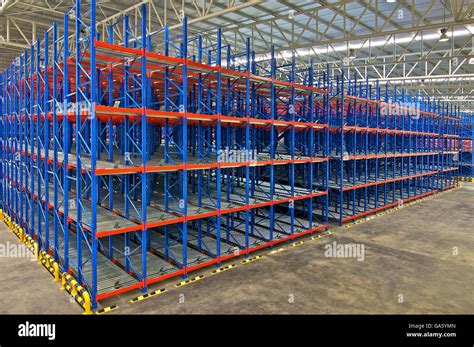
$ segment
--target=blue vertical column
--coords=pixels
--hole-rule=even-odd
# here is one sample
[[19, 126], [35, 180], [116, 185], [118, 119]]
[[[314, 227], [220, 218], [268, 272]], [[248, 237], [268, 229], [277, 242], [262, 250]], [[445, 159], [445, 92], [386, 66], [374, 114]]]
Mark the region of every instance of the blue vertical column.
[[[275, 48], [273, 44], [271, 47], [271, 95], [270, 106], [271, 112], [270, 116], [272, 121], [276, 119], [277, 115], [276, 102], [276, 91], [274, 81], [276, 78], [276, 67]], [[270, 126], [270, 160], [273, 161], [275, 158], [275, 127], [273, 121]], [[275, 167], [273, 163], [269, 165], [270, 175], [270, 200], [273, 201], [275, 192]], [[273, 204], [270, 207], [270, 229], [269, 233], [270, 237], [270, 241], [273, 241], [273, 235], [275, 223], [275, 208]]]
[[[290, 164], [290, 178], [291, 195], [290, 206], [291, 225], [290, 232], [292, 236], [294, 233], [295, 205], [294, 196], [295, 198], [295, 165], [294, 161], [295, 157], [294, 152], [295, 154], [295, 127], [293, 123], [290, 130], [290, 154], [292, 162]], [[291, 121], [294, 122], [295, 120], [295, 89], [292, 84], [291, 91], [290, 102], [289, 108]], [[295, 78], [295, 66], [296, 64], [294, 51], [293, 51], [291, 64], [290, 81], [293, 84], [296, 83]]]
[[62, 101], [63, 119], [63, 152], [62, 175], [64, 191], [63, 202], [63, 213], [62, 220], [64, 239], [62, 271], [67, 272], [69, 269], [69, 209], [70, 204], [69, 197], [70, 184], [69, 167], [69, 159], [68, 155], [71, 151], [72, 137], [71, 125], [68, 116], [70, 95], [69, 74], [68, 57], [69, 59], [69, 41], [67, 33], [69, 32], [69, 13], [65, 13], [64, 18], [63, 45], [63, 55], [62, 59], [63, 65], [63, 97]]
[[[379, 153], [379, 139], [380, 135], [378, 130], [377, 130], [375, 134], [375, 151], [376, 157], [374, 161], [375, 163], [375, 180], [378, 181], [380, 180], [380, 174], [379, 169], [380, 161], [378, 157]], [[380, 104], [378, 103], [376, 104], [375, 123], [375, 129], [379, 129], [381, 122], [381, 113]], [[374, 207], [377, 208], [379, 207], [379, 199], [378, 194], [379, 188], [378, 190], [379, 185], [374, 185], [375, 196]], [[381, 94], [381, 89], [377, 81], [376, 90], [376, 100], [381, 100], [382, 95]], [[385, 102], [387, 103], [389, 102], [387, 93], [385, 96]], [[386, 155], [384, 161], [386, 164]], [[386, 91], [388, 89], [386, 84]], [[385, 205], [385, 200], [384, 203]]]
[[445, 115], [444, 104], [439, 102], [435, 103], [435, 110], [439, 115], [441, 119], [439, 127], [438, 140], [439, 155], [438, 174], [439, 179], [438, 190], [442, 191], [444, 187], [444, 182], [445, 178], [444, 171], [445, 167], [444, 165], [445, 159], [444, 161], [445, 153], [444, 155], [445, 149], [444, 137], [445, 119]]
[[[53, 76], [52, 97], [53, 103], [52, 101], [53, 129], [52, 128], [53, 136], [53, 189], [54, 187], [53, 199], [54, 209], [53, 207], [54, 219], [54, 258], [57, 262], [59, 260], [58, 247], [58, 231], [60, 223], [58, 212], [59, 202], [58, 194], [62, 183], [59, 176], [60, 172], [58, 162], [58, 158], [60, 135], [59, 130], [57, 108], [59, 95], [58, 94], [58, 64], [60, 61], [58, 58], [58, 30], [57, 23], [53, 23], [53, 50], [52, 55], [53, 59], [52, 64]], [[63, 111], [65, 117], [68, 115]]]
[[[218, 67], [217, 77], [216, 104], [216, 113], [218, 117], [216, 127], [216, 143], [217, 153], [219, 154], [221, 150], [222, 129], [221, 128], [222, 104], [221, 92], [222, 86], [222, 72], [221, 68], [222, 60], [222, 33], [221, 28], [218, 28], [217, 33], [217, 52], [216, 63]], [[216, 244], [217, 266], [220, 266], [221, 258], [221, 198], [222, 200], [221, 191], [222, 191], [221, 184], [221, 176], [220, 157], [218, 154], [218, 165], [216, 169], [216, 206], [219, 214], [216, 217]]]
[[187, 56], [187, 17], [184, 16], [182, 26], [182, 44], [181, 46], [184, 63], [182, 67], [182, 93], [181, 98], [182, 102], [181, 109], [183, 114], [182, 129], [182, 159], [184, 166], [182, 174], [182, 185], [181, 189], [182, 201], [182, 210], [184, 218], [182, 229], [182, 263], [184, 271], [183, 276], [187, 277], [187, 202], [187, 161], [187, 91], [188, 87], [187, 64], [188, 57]]
[[16, 154], [18, 151], [18, 136], [17, 132], [18, 122], [18, 112], [17, 108], [18, 98], [17, 94], [18, 82], [16, 60], [12, 67], [11, 75], [12, 79], [11, 98], [10, 117], [11, 115], [11, 138], [10, 136], [11, 144], [11, 158], [12, 176], [11, 174], [12, 205], [13, 213], [12, 218], [14, 222], [18, 222], [18, 191], [17, 187], [18, 181], [18, 166], [16, 162]]
[[35, 215], [34, 200], [33, 196], [35, 189], [34, 166], [33, 153], [34, 155], [35, 131], [35, 126], [34, 115], [36, 107], [35, 102], [35, 68], [36, 64], [35, 53], [35, 46], [36, 45], [32, 44], [30, 50], [30, 74], [31, 78], [30, 85], [30, 113], [28, 135], [30, 144], [29, 153], [30, 151], [29, 162], [30, 175], [31, 177], [30, 182], [31, 184], [29, 188], [30, 190], [30, 198], [32, 202], [31, 216], [29, 230], [30, 236], [33, 237], [35, 233]]
[[[311, 90], [308, 97], [308, 116], [306, 120], [313, 124], [315, 123], [314, 98], [314, 92]], [[318, 156], [316, 155], [314, 148], [314, 131], [313, 125], [309, 128], [308, 151], [308, 156], [312, 159]], [[315, 192], [313, 179], [314, 179], [314, 164], [311, 160], [308, 165], [308, 182], [310, 193]], [[308, 229], [312, 230], [313, 226], [313, 198], [308, 199]], [[308, 75], [308, 87], [314, 87], [314, 63], [313, 59], [310, 59]], [[326, 151], [326, 148], [323, 150]]]
[[[366, 100], [365, 105], [365, 110], [364, 115], [365, 125], [367, 129], [365, 133], [364, 140], [364, 152], [367, 157], [369, 150], [368, 151], [369, 144], [369, 129], [371, 125], [369, 117], [369, 106], [370, 108], [369, 100], [371, 96], [370, 93], [370, 87], [369, 83], [368, 76], [366, 76], [365, 87], [365, 94], [364, 96], [361, 89], [360, 93], [360, 97], [365, 97]], [[364, 183], [367, 184], [369, 181], [369, 175], [371, 174], [369, 170], [369, 162], [367, 158], [364, 161], [364, 167], [365, 171], [364, 173], [365, 179]], [[367, 208], [367, 203], [369, 187], [364, 187], [364, 211], [366, 211], [368, 207]], [[387, 184], [385, 182], [384, 186], [385, 202], [386, 200]], [[385, 157], [385, 174], [384, 179], [386, 179], [387, 159]], [[387, 146], [385, 146], [385, 154], [387, 154]], [[388, 117], [387, 111], [385, 117]], [[379, 178], [375, 177], [375, 181]], [[386, 135], [384, 139], [387, 139]]]
[[23, 151], [24, 146], [23, 127], [22, 115], [24, 114], [23, 109], [23, 94], [24, 96], [23, 69], [24, 55], [19, 56], [19, 62], [18, 87], [17, 85], [19, 98], [18, 99], [18, 126], [19, 130], [18, 135], [19, 151], [15, 153], [16, 157], [16, 163], [18, 166], [20, 179], [19, 180], [19, 218], [21, 222], [21, 226], [24, 227], [24, 193], [23, 189], [24, 179], [24, 165], [25, 155]]
[[339, 94], [341, 95], [340, 108], [339, 110], [341, 123], [340, 128], [340, 171], [339, 173], [340, 177], [339, 204], [340, 208], [339, 215], [339, 224], [342, 225], [343, 221], [343, 211], [344, 205], [343, 207], [344, 201], [343, 203], [344, 195], [343, 189], [344, 183], [344, 160], [345, 144], [344, 135], [345, 113], [345, 106], [344, 108], [345, 100], [344, 87], [345, 83], [344, 76], [344, 68], [341, 73], [340, 79]]
[[8, 176], [9, 170], [7, 165], [8, 155], [8, 117], [8, 69], [5, 69], [2, 75], [3, 81], [2, 104], [2, 118], [3, 122], [1, 131], [2, 131], [4, 141], [3, 158], [2, 157], [3, 173], [2, 181], [3, 189], [3, 198], [2, 196], [3, 211], [7, 213], [8, 209], [9, 209], [8, 198], [9, 191], [8, 186]]
[[[133, 75], [131, 78], [131, 69], [130, 64], [126, 63], [124, 65], [123, 88], [123, 107], [128, 108], [130, 107], [129, 85], [131, 79], [133, 82]], [[134, 130], [130, 125], [130, 121], [127, 114], [123, 123], [123, 130], [122, 139], [123, 141], [122, 154], [130, 153], [130, 139], [133, 135], [130, 133]], [[124, 175], [123, 180], [123, 190], [125, 203], [124, 210], [124, 215], [128, 220], [130, 217], [130, 183], [131, 175]], [[127, 13], [123, 17], [123, 29], [124, 47], [129, 49], [129, 17]], [[125, 249], [130, 249], [130, 233], [124, 233], [124, 245]], [[130, 272], [130, 256], [125, 256], [125, 268], [126, 272]]]
[[0, 137], [1, 141], [0, 146], [0, 160], [1, 158], [0, 167], [0, 175], [1, 179], [0, 188], [0, 207], [4, 213], [6, 211], [6, 207], [5, 202], [6, 202], [5, 195], [6, 188], [5, 186], [6, 182], [5, 171], [6, 159], [5, 155], [6, 141], [6, 137], [5, 133], [6, 129], [6, 115], [5, 111], [6, 101], [6, 94], [5, 96], [6, 84], [5, 73], [1, 71], [0, 76], [0, 113]]
[[[169, 135], [170, 127], [168, 118], [165, 118], [165, 121], [163, 129], [164, 137], [164, 162], [167, 164], [169, 161]], [[169, 111], [169, 96], [168, 98], [169, 90], [169, 68], [170, 67], [166, 66], [164, 72], [164, 79], [163, 104], [164, 110]], [[168, 190], [169, 184], [169, 176], [168, 172], [164, 172], [164, 208], [167, 213], [169, 210], [169, 194]], [[164, 229], [164, 259], [168, 261], [169, 253], [169, 226], [165, 224]], [[164, 29], [164, 55], [169, 56], [169, 36], [168, 26], [166, 25]]]
[[[4, 186], [5, 180], [3, 167], [5, 162], [4, 153], [4, 149], [5, 143], [4, 141], [5, 137], [3, 132], [5, 128], [4, 121], [4, 113], [3, 109], [4, 105], [4, 91], [5, 87], [2, 73], [0, 73], [0, 177], [1, 181], [0, 186], [0, 208], [3, 212], [5, 208], [4, 205]], [[2, 217], [3, 220], [3, 216]]]
[[327, 226], [329, 221], [329, 214], [330, 192], [329, 188], [330, 168], [330, 130], [330, 114], [331, 110], [330, 103], [330, 68], [328, 63], [326, 66], [325, 82], [325, 86], [327, 93], [323, 98], [323, 104], [325, 108], [325, 121], [326, 125], [325, 134], [325, 141], [324, 152], [323, 154], [326, 159], [325, 172], [325, 179], [324, 190], [326, 191], [324, 211], [325, 211], [324, 222]]
[[[80, 61], [82, 35], [80, 34], [82, 30], [81, 17], [81, 0], [77, 0], [75, 8], [75, 55], [76, 59], [75, 74], [75, 94], [76, 98], [75, 109], [75, 117], [76, 121], [75, 125], [76, 165], [75, 179], [76, 183], [76, 197], [75, 202], [76, 216], [75, 220], [76, 228], [76, 244], [77, 256], [76, 260], [77, 274], [77, 279], [81, 284], [83, 279], [81, 270], [82, 266], [82, 234], [83, 230], [82, 225], [82, 170], [81, 157], [82, 153], [81, 142], [81, 131], [82, 123], [81, 114], [79, 106], [79, 102], [82, 101], [81, 92], [81, 65], [82, 61]], [[91, 7], [92, 5], [93, 1], [91, 1]]]
[[470, 114], [472, 115], [468, 115], [468, 121], [470, 125], [471, 146], [470, 165], [470, 173], [471, 179], [474, 178], [474, 154], [472, 151], [472, 145], [474, 141], [474, 114]]
[[146, 293], [147, 287], [146, 283], [147, 275], [147, 205], [148, 200], [147, 195], [147, 175], [146, 171], [147, 153], [147, 124], [146, 115], [148, 104], [148, 87], [146, 51], [147, 41], [147, 13], [146, 4], [142, 4], [141, 9], [141, 42], [142, 47], [141, 66], [141, 83], [142, 87], [141, 96], [142, 107], [141, 124], [141, 159], [142, 163], [141, 184], [141, 199], [142, 217], [143, 228], [141, 237], [142, 255], [142, 278], [143, 284], [142, 291]]
[[41, 118], [43, 110], [42, 107], [42, 91], [41, 62], [41, 52], [40, 39], [38, 38], [36, 42], [36, 68], [35, 72], [36, 90], [35, 107], [36, 124], [35, 128], [36, 132], [36, 162], [37, 184], [37, 189], [38, 221], [37, 228], [38, 248], [43, 250], [42, 218], [41, 193], [42, 189], [41, 174], [41, 142], [43, 138], [41, 131]]
[[[384, 116], [385, 118], [385, 122], [384, 126], [385, 134], [383, 134], [384, 146], [385, 148], [384, 153], [385, 157], [384, 164], [384, 173], [383, 177], [384, 181], [387, 181], [388, 177], [388, 132], [387, 130], [389, 126], [389, 111], [388, 113], [386, 109], [387, 108], [385, 105], [385, 112]], [[388, 205], [387, 197], [387, 193], [389, 186], [386, 182], [383, 185], [383, 201], [384, 205]], [[388, 102], [388, 82], [385, 86], [385, 102]], [[367, 88], [368, 88], [369, 80], [367, 76], [366, 83]]]
[[50, 216], [49, 211], [49, 158], [50, 134], [49, 133], [50, 123], [48, 115], [49, 113], [49, 93], [50, 89], [49, 80], [49, 32], [45, 32], [44, 39], [44, 114], [43, 147], [44, 151], [43, 170], [44, 194], [44, 210], [45, 236], [45, 251], [48, 252], [50, 248], [49, 231], [49, 220]]
[[[253, 157], [253, 152], [251, 148], [250, 126], [250, 122], [249, 118], [252, 117], [250, 101], [250, 79], [248, 76], [245, 80], [245, 114], [246, 118], [245, 133], [245, 140], [246, 162], [252, 162], [258, 160]], [[249, 163], [245, 168], [245, 202], [247, 206], [249, 205], [250, 195], [250, 168]], [[248, 251], [249, 245], [250, 216], [250, 209], [246, 209], [245, 214], [245, 246]], [[250, 39], [251, 38], [247, 37], [246, 42], [246, 72], [250, 74], [251, 65], [250, 58]]]
[[97, 306], [97, 253], [98, 241], [96, 236], [97, 230], [97, 215], [98, 193], [98, 177], [95, 175], [98, 150], [98, 120], [97, 120], [95, 108], [98, 101], [98, 77], [96, 65], [96, 56], [95, 41], [97, 36], [96, 33], [96, 12], [95, 0], [91, 0], [90, 9], [90, 94], [90, 98], [91, 108], [90, 112], [91, 134], [91, 198], [91, 236], [92, 276], [91, 283], [92, 309], [95, 310]]
[[13, 135], [14, 137], [14, 122], [12, 118], [12, 114], [14, 105], [13, 91], [14, 87], [13, 72], [13, 65], [9, 69], [9, 81], [8, 100], [9, 100], [7, 113], [8, 125], [8, 136], [7, 134], [8, 142], [8, 163], [10, 163], [8, 171], [9, 190], [8, 203], [10, 212], [10, 216], [13, 220], [15, 211], [14, 206], [14, 195], [13, 189], [12, 180], [14, 180], [14, 167], [11, 163], [13, 162], [13, 155], [12, 151], [14, 150]]
[[11, 217], [10, 192], [9, 182], [10, 180], [10, 172], [11, 170], [8, 162], [11, 150], [10, 149], [9, 133], [10, 129], [9, 124], [10, 123], [9, 110], [10, 103], [9, 96], [10, 81], [9, 80], [9, 68], [7, 68], [4, 73], [5, 87], [4, 101], [5, 103], [4, 113], [5, 119], [4, 125], [5, 129], [4, 133], [5, 137], [5, 147], [6, 145], [5, 154], [5, 189], [5, 209]]

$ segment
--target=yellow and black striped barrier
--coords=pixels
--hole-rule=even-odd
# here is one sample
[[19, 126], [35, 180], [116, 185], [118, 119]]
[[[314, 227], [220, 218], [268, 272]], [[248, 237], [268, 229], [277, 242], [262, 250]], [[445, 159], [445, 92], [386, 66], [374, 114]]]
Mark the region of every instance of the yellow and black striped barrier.
[[296, 247], [304, 244], [306, 242], [302, 240], [301, 241], [292, 243], [291, 245], [292, 247]]
[[272, 255], [275, 254], [279, 253], [287, 249], [284, 247], [279, 247], [281, 248], [271, 250], [268, 254]]
[[474, 183], [474, 177], [464, 176], [460, 176], [459, 179], [460, 181], [465, 182], [469, 182]]
[[60, 281], [59, 267], [59, 264], [56, 262], [52, 256], [41, 250], [39, 260], [42, 265], [49, 271], [54, 278], [55, 283]]
[[13, 222], [10, 221], [11, 229], [14, 234], [21, 240], [23, 239], [23, 230], [17, 223]]
[[0, 209], [0, 221], [3, 221], [7, 226], [25, 245], [34, 255], [37, 258], [39, 258], [38, 248], [38, 244], [31, 236], [27, 234], [21, 226], [14, 222], [13, 222], [11, 218]]
[[345, 229], [351, 228], [357, 225], [376, 218], [392, 213], [401, 209], [405, 207], [409, 207], [420, 203], [434, 198], [440, 195], [450, 192], [454, 190], [459, 189], [459, 185], [455, 187], [450, 189], [426, 196], [427, 197], [420, 198], [407, 203], [400, 204], [391, 208], [388, 208], [382, 212], [376, 213], [370, 216], [367, 216], [344, 226]]
[[12, 229], [12, 224], [11, 219], [8, 214], [3, 214], [3, 220], [4, 222], [11, 231]]
[[251, 257], [253, 258], [248, 258], [242, 261], [241, 260], [241, 264], [246, 264], [260, 259], [264, 256], [258, 255], [260, 256]]
[[32, 237], [25, 233], [23, 242], [24, 242], [27, 247], [34, 255], [38, 260], [39, 257], [39, 249], [38, 244]]
[[317, 234], [319, 235], [313, 236], [309, 239], [312, 241], [319, 239], [323, 237], [321, 234]]
[[135, 303], [155, 296], [166, 292], [167, 290], [164, 288], [142, 295], [130, 300], [130, 303]]
[[351, 228], [355, 226], [363, 223], [367, 221], [366, 219], [361, 219], [357, 220], [351, 223], [344, 226], [345, 229]]
[[84, 310], [84, 314], [92, 314], [90, 296], [86, 289], [81, 286], [72, 276], [65, 272], [62, 275], [62, 283], [61, 290], [66, 290]]
[[212, 271], [211, 273], [213, 274], [217, 274], [228, 270], [236, 267], [235, 263], [230, 265], [226, 265], [228, 266], [221, 267]]
[[202, 275], [199, 275], [199, 276], [194, 277], [188, 280], [183, 281], [176, 284], [174, 285], [176, 286], [173, 287], [178, 288], [182, 287], [191, 283], [193, 283], [202, 279], [206, 276]]
[[100, 314], [104, 314], [112, 311], [118, 309], [119, 306], [117, 305], [113, 305], [108, 307], [107, 307], [96, 311], [95, 314], [100, 315]]

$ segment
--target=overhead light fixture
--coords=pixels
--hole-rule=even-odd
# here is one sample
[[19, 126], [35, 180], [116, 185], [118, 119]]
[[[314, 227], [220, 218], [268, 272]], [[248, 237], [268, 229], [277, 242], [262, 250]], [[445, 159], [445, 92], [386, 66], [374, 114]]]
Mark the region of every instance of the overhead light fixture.
[[449, 41], [449, 38], [447, 34], [447, 30], [446, 28], [442, 28], [440, 31], [441, 35], [440, 34], [439, 42], [445, 42]]
[[349, 53], [348, 58], [351, 63], [356, 57], [355, 52], [355, 50], [351, 48], [350, 50], [349, 48]]
[[396, 0], [386, 0], [387, 3], [395, 3], [398, 1]]
[[469, 64], [472, 65], [474, 65], [474, 58], [470, 58], [469, 60]]

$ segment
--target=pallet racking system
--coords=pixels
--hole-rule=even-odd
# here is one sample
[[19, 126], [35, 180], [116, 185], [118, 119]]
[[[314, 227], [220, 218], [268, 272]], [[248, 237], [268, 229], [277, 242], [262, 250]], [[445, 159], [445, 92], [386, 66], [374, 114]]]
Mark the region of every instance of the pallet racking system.
[[462, 125], [461, 132], [460, 137], [461, 135], [460, 170], [459, 175], [464, 179], [468, 180], [474, 178], [474, 158], [472, 154], [472, 140], [474, 137], [474, 116], [470, 114], [464, 113], [461, 117], [461, 121]]
[[[140, 18], [130, 18], [127, 14], [108, 27], [107, 36], [100, 35], [96, 27], [94, 0], [88, 11], [82, 11], [78, 0], [76, 6], [65, 15], [62, 30], [56, 24], [2, 74], [2, 141], [3, 209], [46, 251], [90, 293], [94, 310], [99, 300], [133, 289], [147, 290], [149, 284], [213, 264], [219, 265], [224, 260], [327, 228], [327, 184], [328, 98], [327, 71], [315, 74], [312, 63], [306, 68], [297, 70], [294, 62], [279, 67], [272, 51], [271, 65], [260, 64], [251, 51], [249, 38], [244, 52], [237, 52], [222, 42], [222, 33], [218, 28], [215, 42], [205, 42], [201, 36], [188, 37], [185, 17], [180, 34], [172, 36], [166, 27], [160, 32], [147, 33], [147, 6], [142, 5]], [[71, 20], [75, 23], [74, 38], [67, 36]], [[151, 49], [151, 41], [160, 41], [159, 49]]]
[[331, 90], [331, 108], [329, 149], [330, 157], [329, 187], [330, 189], [329, 216], [341, 224], [345, 222], [431, 194], [454, 187], [457, 183], [457, 173], [459, 169], [457, 158], [459, 150], [458, 145], [460, 126], [459, 109], [447, 104], [406, 93], [403, 89], [399, 92], [395, 87], [390, 93], [388, 84], [382, 87], [378, 82], [358, 81], [356, 74], [352, 80], [344, 78], [344, 73], [340, 76], [336, 76], [336, 88]]
[[[90, 294], [93, 310], [100, 300], [137, 288], [145, 292], [150, 284], [212, 265], [307, 234], [327, 229], [329, 218], [343, 222], [454, 186], [458, 169], [455, 159], [459, 129], [458, 109], [393, 90], [392, 94], [376, 85], [349, 79], [330, 70], [316, 71], [312, 61], [305, 67], [296, 66], [294, 57], [278, 66], [273, 47], [268, 59], [260, 61], [251, 50], [250, 39], [246, 39], [243, 52], [223, 42], [221, 29], [217, 29], [213, 43], [198, 35], [189, 38], [186, 17], [179, 32], [147, 30], [147, 5], [141, 5], [141, 16], [123, 15], [101, 32], [96, 22], [94, 0], [87, 11], [81, 10], [81, 0], [65, 14], [62, 26], [55, 24], [0, 75], [1, 145], [1, 209], [37, 241], [40, 249], [52, 255], [64, 273], [70, 273]], [[401, 103], [404, 114], [399, 115], [391, 107]]]

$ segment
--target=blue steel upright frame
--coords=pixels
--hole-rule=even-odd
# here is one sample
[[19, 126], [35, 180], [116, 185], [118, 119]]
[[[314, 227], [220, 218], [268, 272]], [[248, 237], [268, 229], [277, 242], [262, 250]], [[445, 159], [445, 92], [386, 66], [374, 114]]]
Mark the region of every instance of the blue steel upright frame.
[[[327, 229], [329, 217], [342, 223], [456, 185], [460, 122], [458, 109], [400, 91], [337, 74], [328, 67], [318, 72], [312, 59], [307, 66], [296, 66], [295, 54], [285, 63], [278, 62], [273, 45], [266, 61], [254, 54], [248, 37], [240, 50], [224, 42], [221, 29], [216, 29], [215, 40], [189, 34], [186, 16], [177, 32], [165, 26], [163, 30], [148, 32], [147, 4], [142, 4], [138, 16], [122, 15], [101, 34], [97, 26], [94, 0], [85, 12], [79, 0], [64, 16], [64, 24], [54, 25], [0, 75], [1, 145], [1, 165], [0, 208], [40, 244], [41, 251], [51, 254], [64, 272], [70, 274], [89, 292], [94, 310], [102, 299], [135, 289], [146, 292], [150, 284], [175, 276], [186, 277], [189, 272], [239, 256], [249, 256], [252, 252]], [[68, 34], [71, 28], [75, 34], [73, 40]]]

